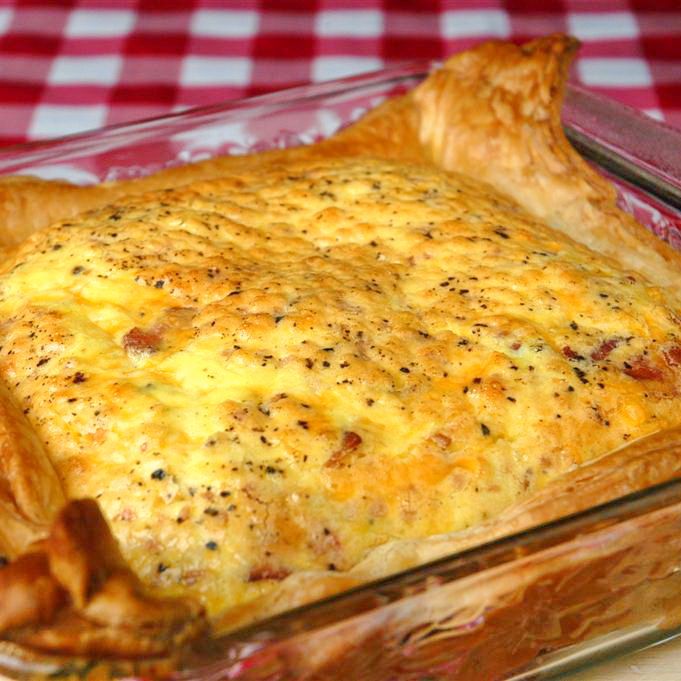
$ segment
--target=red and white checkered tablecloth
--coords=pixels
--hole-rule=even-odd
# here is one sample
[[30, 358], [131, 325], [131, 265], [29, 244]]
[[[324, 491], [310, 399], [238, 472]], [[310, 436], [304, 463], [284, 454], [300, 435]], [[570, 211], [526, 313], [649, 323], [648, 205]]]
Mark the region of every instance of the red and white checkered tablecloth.
[[584, 42], [573, 75], [588, 87], [681, 127], [681, 0], [458, 0], [241, 0], [237, 2], [158, 0], [0, 0], [0, 145], [50, 137], [287, 87], [295, 84], [330, 79], [411, 60], [442, 57], [488, 38], [508, 38], [519, 41], [556, 31], [571, 32]]

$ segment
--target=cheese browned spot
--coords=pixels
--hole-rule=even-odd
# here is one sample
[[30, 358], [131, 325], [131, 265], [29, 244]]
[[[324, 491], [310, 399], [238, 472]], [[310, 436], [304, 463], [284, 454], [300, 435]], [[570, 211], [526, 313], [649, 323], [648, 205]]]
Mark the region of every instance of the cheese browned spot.
[[92, 497], [99, 502], [134, 572], [159, 595], [194, 594], [215, 614], [265, 593], [288, 574], [306, 570], [348, 570], [377, 546], [393, 540], [452, 531], [481, 522], [565, 472], [639, 436], [681, 421], [680, 307], [676, 298], [540, 222], [486, 185], [432, 168], [375, 159], [306, 160], [136, 198], [34, 234], [5, 265], [0, 280], [1, 345], [0, 370], [46, 447], [69, 498]]

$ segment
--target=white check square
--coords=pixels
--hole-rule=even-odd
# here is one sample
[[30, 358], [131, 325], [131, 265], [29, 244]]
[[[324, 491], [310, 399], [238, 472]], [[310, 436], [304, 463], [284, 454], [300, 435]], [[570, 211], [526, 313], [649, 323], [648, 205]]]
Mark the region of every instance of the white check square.
[[577, 71], [583, 83], [587, 85], [613, 87], [621, 86], [628, 87], [637, 87], [650, 86], [653, 82], [649, 67], [645, 60], [636, 58], [581, 58], [577, 64]]
[[135, 12], [131, 10], [119, 10], [99, 9], [95, 10], [77, 9], [71, 12], [66, 27], [66, 35], [73, 37], [112, 37], [126, 35], [132, 30], [135, 22]]
[[377, 58], [367, 57], [318, 57], [313, 60], [312, 67], [312, 79], [315, 81], [324, 81], [348, 76], [380, 69], [383, 65], [381, 60]]
[[76, 57], [59, 57], [54, 60], [48, 79], [50, 84], [88, 84], [111, 85], [116, 83], [120, 73], [122, 62], [121, 56], [110, 56]]
[[252, 62], [249, 58], [235, 57], [210, 57], [190, 56], [183, 60], [180, 77], [180, 81], [183, 86], [237, 85], [248, 85], [252, 68]]
[[383, 13], [377, 10], [328, 10], [317, 13], [314, 31], [321, 36], [326, 36], [379, 37], [383, 30]]
[[633, 14], [626, 12], [590, 12], [586, 13], [569, 13], [567, 19], [569, 33], [584, 41], [635, 38], [639, 33], [637, 24]]
[[244, 10], [227, 10], [223, 9], [213, 10], [196, 10], [192, 17], [190, 30], [194, 34], [209, 37], [236, 38], [246, 38], [254, 36], [258, 30], [259, 17], [257, 12]]
[[508, 37], [511, 33], [508, 15], [500, 10], [453, 10], [443, 12], [441, 16], [441, 33], [444, 38], [456, 38], [474, 36], [485, 36]]
[[12, 10], [8, 8], [0, 8], [0, 33], [5, 33], [10, 25], [12, 18]]
[[83, 106], [51, 105], [43, 104], [36, 107], [30, 124], [28, 136], [35, 139], [42, 139], [60, 136], [101, 127], [106, 119], [107, 107], [103, 105]]

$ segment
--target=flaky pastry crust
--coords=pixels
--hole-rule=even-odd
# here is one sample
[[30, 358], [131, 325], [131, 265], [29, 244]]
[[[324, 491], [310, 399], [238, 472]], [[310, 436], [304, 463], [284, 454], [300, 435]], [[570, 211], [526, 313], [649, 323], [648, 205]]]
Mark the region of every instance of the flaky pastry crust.
[[[90, 210], [151, 191], [222, 177], [252, 173], [317, 159], [367, 157], [432, 165], [485, 181], [501, 193], [513, 198], [526, 212], [655, 283], [673, 289], [681, 284], [681, 257], [616, 207], [614, 189], [571, 148], [562, 132], [559, 115], [565, 74], [577, 42], [557, 35], [521, 47], [495, 42], [453, 57], [412, 92], [381, 105], [356, 124], [319, 145], [238, 158], [223, 158], [162, 172], [143, 179], [88, 187], [24, 178], [0, 179], [0, 237], [2, 245], [13, 248], [38, 229]], [[67, 499], [44, 447], [6, 386], [0, 386], [0, 550], [12, 561], [0, 573], [0, 637], [44, 652], [131, 658], [165, 656], [207, 630], [203, 608], [191, 599], [154, 598], [126, 564], [103, 516], [94, 501]], [[233, 609], [211, 623], [215, 631], [224, 631], [386, 574], [541, 523], [674, 477], [681, 473], [681, 430], [673, 427], [572, 471], [483, 525], [455, 534], [385, 543], [347, 572], [301, 572], [290, 575], [260, 599]]]
[[3, 606], [0, 610], [0, 636], [45, 652], [78, 655], [149, 657], [167, 654], [176, 646], [202, 632], [205, 626], [202, 607], [187, 599], [158, 599], [146, 595], [140, 582], [127, 566], [96, 503], [91, 500], [69, 501], [58, 514], [45, 539], [36, 542], [24, 553], [0, 572], [0, 590]]
[[2, 522], [0, 526], [0, 550], [5, 557], [16, 558], [34, 541], [42, 536], [53, 521], [65, 501], [61, 485], [42, 443], [19, 408], [7, 387], [0, 384], [0, 503]]

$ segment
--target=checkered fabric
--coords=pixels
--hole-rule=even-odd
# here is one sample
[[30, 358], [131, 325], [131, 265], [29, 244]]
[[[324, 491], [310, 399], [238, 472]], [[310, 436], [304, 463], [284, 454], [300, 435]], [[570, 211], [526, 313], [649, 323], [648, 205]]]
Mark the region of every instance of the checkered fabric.
[[573, 77], [588, 87], [681, 127], [681, 0], [507, 0], [425, 0], [417, 3], [397, 0], [244, 0], [237, 2], [158, 0], [74, 0], [68, 1], [0, 0], [0, 145], [40, 139], [260, 93], [311, 81], [320, 81], [376, 69], [409, 60], [441, 58], [487, 38], [508, 38], [519, 41], [556, 31], [572, 32], [583, 44]]

